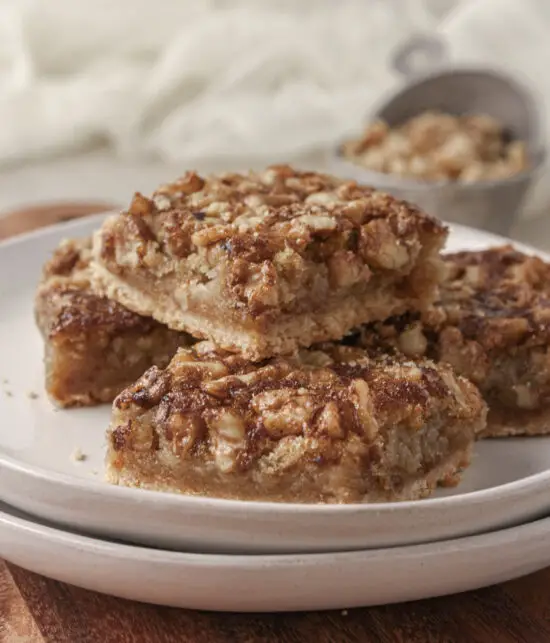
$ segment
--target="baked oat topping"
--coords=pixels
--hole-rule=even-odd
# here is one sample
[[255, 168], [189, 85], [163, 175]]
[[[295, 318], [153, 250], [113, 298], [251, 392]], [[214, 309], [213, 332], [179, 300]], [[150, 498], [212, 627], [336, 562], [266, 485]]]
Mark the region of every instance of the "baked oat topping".
[[486, 180], [504, 179], [524, 171], [530, 167], [525, 143], [511, 138], [510, 134], [492, 117], [485, 115], [473, 115], [455, 116], [435, 111], [426, 111], [408, 120], [400, 126], [392, 128], [382, 121], [376, 121], [368, 126], [360, 138], [345, 142], [340, 153], [346, 158], [373, 171], [432, 181], [459, 181], [468, 183]]

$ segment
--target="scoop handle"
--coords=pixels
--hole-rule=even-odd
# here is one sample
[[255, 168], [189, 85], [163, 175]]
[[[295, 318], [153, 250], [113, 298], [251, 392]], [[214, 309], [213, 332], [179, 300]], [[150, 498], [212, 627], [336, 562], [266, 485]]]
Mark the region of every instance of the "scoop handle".
[[434, 71], [443, 65], [448, 59], [448, 50], [444, 41], [435, 35], [418, 33], [412, 36], [403, 44], [396, 49], [392, 56], [391, 63], [392, 69], [402, 76], [409, 79]]

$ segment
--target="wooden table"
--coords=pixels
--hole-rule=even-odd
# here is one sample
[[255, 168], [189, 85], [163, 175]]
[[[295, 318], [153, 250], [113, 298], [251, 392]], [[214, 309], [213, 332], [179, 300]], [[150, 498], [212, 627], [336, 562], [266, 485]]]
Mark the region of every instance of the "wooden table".
[[[317, 643], [475, 643], [550, 643], [550, 568], [524, 578], [474, 592], [400, 605], [343, 611], [264, 615], [218, 614], [151, 606], [109, 597], [50, 580], [0, 560], [0, 643], [266, 643], [272, 641], [283, 643], [298, 643], [310, 641]], [[60, 206], [29, 210], [0, 220], [0, 238], [62, 219], [85, 215], [98, 210], [99, 204], [64, 204]]]

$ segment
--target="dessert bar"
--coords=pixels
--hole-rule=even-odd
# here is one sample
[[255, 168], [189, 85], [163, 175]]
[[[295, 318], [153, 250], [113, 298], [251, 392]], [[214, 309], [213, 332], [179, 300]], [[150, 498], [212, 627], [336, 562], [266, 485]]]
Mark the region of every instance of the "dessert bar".
[[216, 349], [211, 342], [201, 342], [189, 349], [180, 349], [165, 370], [153, 367], [115, 399], [108, 436], [107, 473], [110, 483], [187, 494], [267, 501], [347, 503], [351, 502], [407, 500], [427, 496], [439, 484], [457, 484], [461, 469], [468, 464], [475, 435], [485, 427], [486, 407], [475, 386], [453, 373], [450, 367], [425, 360], [412, 362], [400, 356], [370, 355], [363, 349], [331, 344], [254, 364], [240, 356]]
[[444, 226], [407, 204], [375, 190], [318, 173], [297, 171], [287, 166], [277, 166], [260, 173], [222, 175], [205, 178], [190, 172], [174, 183], [159, 188], [150, 199], [136, 194], [129, 210], [108, 219], [94, 240], [93, 286], [97, 293], [109, 297], [139, 314], [150, 316], [169, 326], [215, 342], [219, 347], [242, 354], [246, 359], [259, 360], [322, 341], [342, 338], [350, 329], [362, 323], [425, 308], [436, 296], [442, 268], [439, 253], [447, 235]]
[[53, 401], [61, 407], [82, 406], [111, 401], [121, 390], [154, 364], [165, 366], [179, 347], [191, 344], [191, 336], [168, 329], [152, 319], [140, 316], [111, 301], [94, 295], [90, 290], [89, 267], [91, 248], [91, 240], [70, 240], [62, 242], [46, 266], [36, 295], [35, 310], [37, 322], [45, 341], [46, 388]]
[[[360, 334], [359, 344], [366, 347], [395, 347], [411, 358], [425, 356], [450, 364], [457, 374], [465, 376], [479, 387], [489, 406], [488, 426], [485, 435], [494, 436], [526, 434], [531, 435], [550, 432], [550, 266], [539, 258], [520, 253], [508, 245], [483, 251], [451, 254], [444, 257], [449, 274], [441, 287], [441, 296], [432, 311], [423, 315], [407, 315], [364, 327]], [[347, 341], [354, 343], [353, 335]]]

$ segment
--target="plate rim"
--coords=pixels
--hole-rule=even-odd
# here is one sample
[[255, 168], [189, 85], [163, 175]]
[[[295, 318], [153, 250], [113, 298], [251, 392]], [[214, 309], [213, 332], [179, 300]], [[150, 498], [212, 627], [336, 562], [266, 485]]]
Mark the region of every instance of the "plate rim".
[[[493, 498], [524, 493], [532, 487], [538, 487], [546, 482], [550, 483], [550, 469], [491, 487], [438, 498], [433, 497], [417, 500], [394, 502], [330, 504], [326, 503], [288, 503], [269, 501], [254, 501], [180, 494], [112, 485], [102, 481], [74, 476], [20, 460], [5, 453], [0, 446], [0, 467], [54, 487], [76, 489], [80, 492], [100, 496], [108, 495], [119, 501], [141, 504], [148, 498], [170, 509], [183, 509], [187, 503], [195, 509], [200, 507], [234, 515], [236, 511], [260, 514], [273, 511], [276, 506], [278, 513], [299, 514], [303, 515], [308, 513], [336, 515], [362, 513], [386, 514], [410, 511], [421, 508], [427, 511], [450, 510], [468, 500], [473, 506], [483, 504]], [[62, 232], [85, 228], [115, 212], [111, 210], [47, 226], [0, 241], [0, 256], [4, 250], [33, 242], [37, 239], [58, 235]], [[442, 222], [453, 232], [471, 235], [482, 235], [487, 242], [493, 244], [510, 244], [522, 252], [540, 257], [550, 263], [550, 254], [535, 247], [486, 231], [459, 224]]]
[[329, 560], [340, 561], [353, 560], [359, 557], [363, 559], [379, 559], [391, 555], [392, 561], [417, 555], [433, 557], [460, 550], [464, 544], [472, 548], [494, 547], [495, 543], [502, 543], [532, 537], [532, 532], [550, 534], [550, 515], [516, 525], [483, 533], [430, 542], [388, 547], [358, 549], [347, 551], [308, 552], [265, 554], [233, 554], [179, 551], [118, 541], [99, 536], [83, 534], [61, 526], [48, 524], [22, 511], [15, 509], [22, 517], [11, 512], [12, 507], [6, 503], [0, 502], [0, 524], [45, 538], [50, 542], [65, 544], [84, 549], [89, 552], [96, 550], [107, 556], [113, 556], [130, 560], [138, 558], [167, 564], [176, 562], [204, 565], [221, 563], [225, 568], [238, 567], [254, 567], [266, 564], [292, 565], [304, 560], [313, 563]]
[[[8, 561], [39, 574], [92, 591], [136, 601], [205, 611], [255, 613], [346, 609], [424, 599], [477, 589], [529, 574], [546, 567], [550, 562], [550, 516], [513, 527], [462, 538], [447, 539], [441, 542], [345, 552], [293, 553], [274, 555], [237, 555], [179, 552], [132, 545], [84, 535], [38, 523], [20, 512], [2, 504], [0, 508], [0, 552]], [[244, 595], [234, 592], [235, 583], [255, 590]], [[137, 574], [154, 579], [153, 585], [134, 582]], [[454, 574], [440, 575], [442, 564], [453, 570]], [[520, 550], [524, 555], [518, 560], [512, 554]]]

